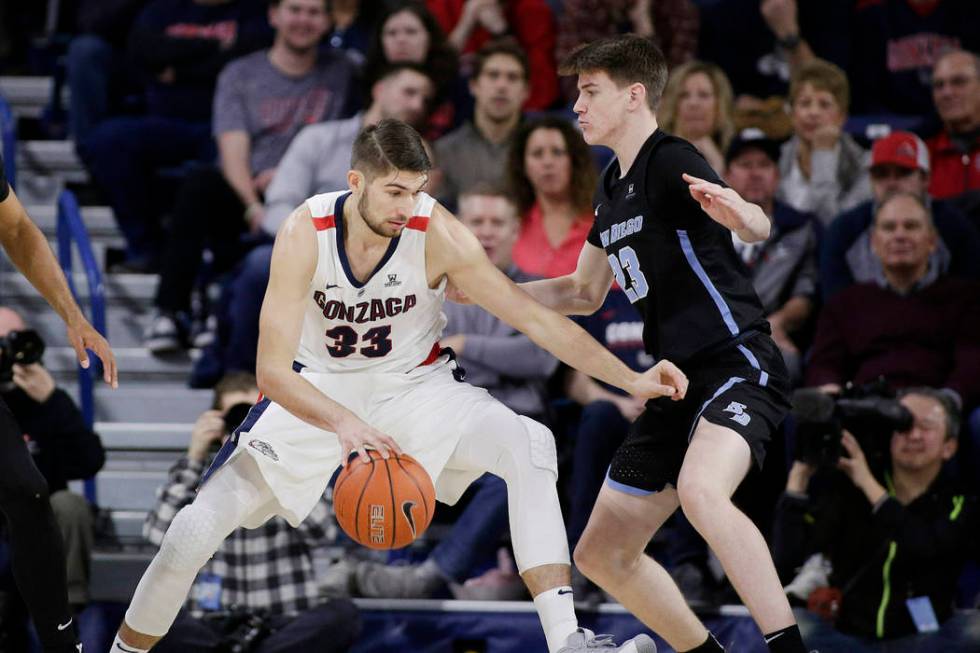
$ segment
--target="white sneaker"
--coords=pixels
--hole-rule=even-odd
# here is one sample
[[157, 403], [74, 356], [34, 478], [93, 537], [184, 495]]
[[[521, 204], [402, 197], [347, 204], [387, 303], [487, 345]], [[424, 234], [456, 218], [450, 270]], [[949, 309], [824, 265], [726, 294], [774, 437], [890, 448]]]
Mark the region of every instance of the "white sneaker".
[[565, 646], [558, 650], [558, 653], [576, 653], [597, 650], [602, 650], [608, 653], [657, 653], [657, 648], [653, 640], [648, 636], [644, 634], [639, 635], [629, 640], [619, 647], [615, 644], [611, 635], [596, 635], [588, 629], [580, 628], [575, 632], [569, 635]]

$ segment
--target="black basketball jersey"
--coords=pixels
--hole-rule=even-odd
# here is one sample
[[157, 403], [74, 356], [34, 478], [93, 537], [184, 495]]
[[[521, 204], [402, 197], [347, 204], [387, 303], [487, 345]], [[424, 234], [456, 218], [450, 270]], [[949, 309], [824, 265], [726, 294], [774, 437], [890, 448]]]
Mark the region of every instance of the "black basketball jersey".
[[2, 153], [0, 153], [0, 202], [6, 200], [9, 195], [10, 189], [8, 181], [5, 172], [4, 162]]
[[616, 280], [644, 318], [644, 346], [651, 355], [678, 363], [739, 343], [749, 331], [769, 331], [769, 326], [745, 265], [735, 251], [730, 230], [711, 219], [692, 198], [682, 172], [717, 183], [723, 183], [701, 155], [689, 142], [658, 130], [647, 139], [627, 174], [621, 178], [618, 160], [614, 159], [603, 172], [594, 198], [595, 220], [588, 242], [605, 250]]

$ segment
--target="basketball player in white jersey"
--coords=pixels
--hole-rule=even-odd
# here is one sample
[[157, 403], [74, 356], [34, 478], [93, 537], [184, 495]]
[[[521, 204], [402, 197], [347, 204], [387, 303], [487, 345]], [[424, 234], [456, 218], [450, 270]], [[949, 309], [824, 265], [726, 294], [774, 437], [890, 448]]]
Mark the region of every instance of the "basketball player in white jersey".
[[[550, 653], [571, 653], [599, 648], [624, 653], [655, 653], [654, 641], [642, 634], [620, 647], [579, 627], [573, 609], [568, 548], [556, 490], [557, 469], [554, 438], [546, 426], [517, 415], [482, 390], [461, 382], [453, 357], [437, 343], [445, 322], [441, 309], [447, 282], [573, 367], [639, 397], [684, 396], [688, 380], [666, 360], [642, 375], [634, 373], [572, 322], [532, 300], [493, 265], [472, 233], [423, 191], [430, 165], [420, 136], [406, 123], [387, 119], [362, 131], [353, 145], [349, 190], [314, 196], [293, 212], [278, 234], [261, 317], [257, 377], [263, 396], [216, 458], [194, 503], [179, 512], [136, 592], [112, 652], [145, 652], [168, 631], [196, 574], [227, 534], [239, 526], [255, 528], [276, 513], [299, 525], [320, 498], [332, 473], [353, 451], [366, 458], [366, 449], [410, 453], [432, 476], [440, 501], [453, 504], [473, 480], [490, 471], [507, 482], [511, 533], [517, 563], [539, 612]], [[395, 517], [401, 527], [415, 527], [411, 507]]]

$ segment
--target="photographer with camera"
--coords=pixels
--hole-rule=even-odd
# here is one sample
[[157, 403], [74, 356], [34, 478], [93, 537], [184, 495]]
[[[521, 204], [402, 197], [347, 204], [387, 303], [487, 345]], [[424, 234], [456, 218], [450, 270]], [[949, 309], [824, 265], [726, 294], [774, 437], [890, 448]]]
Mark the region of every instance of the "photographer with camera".
[[[37, 332], [29, 329], [19, 314], [11, 309], [0, 306], [0, 395], [15, 418], [34, 463], [47, 483], [50, 496], [49, 502], [65, 543], [67, 562], [68, 597], [73, 610], [77, 613], [87, 603], [91, 554], [94, 538], [94, 521], [91, 509], [85, 498], [68, 491], [68, 481], [92, 477], [104, 466], [105, 454], [100, 439], [85, 423], [83, 416], [69, 395], [57, 386], [51, 375], [40, 363], [45, 346]], [[0, 639], [0, 650], [17, 650], [16, 640], [26, 646], [25, 631], [17, 625], [20, 599], [8, 566], [4, 564], [0, 570], [0, 596], [4, 598], [0, 621], [3, 625], [4, 637]], [[5, 532], [0, 544], [3, 554], [8, 554], [8, 540]]]
[[[960, 416], [955, 402], [948, 392], [921, 387], [903, 390], [898, 401], [880, 398], [838, 401], [826, 396], [830, 409], [817, 420], [821, 402], [796, 394], [793, 407], [801, 424], [797, 452], [784, 493], [779, 502], [773, 532], [774, 559], [783, 575], [798, 567], [813, 554], [821, 554], [829, 564], [829, 586], [815, 577], [811, 557], [802, 574], [786, 590], [820, 614], [797, 609], [799, 624], [808, 644], [822, 653], [908, 652], [924, 653], [980, 650], [980, 612], [954, 612], [958, 578], [968, 558], [978, 559], [976, 544], [980, 536], [980, 507], [975, 497], [963, 494], [943, 464], [956, 453]], [[876, 438], [868, 433], [885, 424], [898, 425], [887, 438]], [[822, 482], [820, 496], [812, 498], [807, 494], [815, 473]]]
[[[218, 652], [237, 653], [339, 653], [348, 651], [360, 632], [360, 618], [355, 605], [347, 599], [323, 598], [313, 570], [312, 550], [326, 544], [330, 507], [323, 497], [306, 520], [296, 529], [277, 516], [256, 529], [240, 528], [231, 533], [197, 577], [182, 612], [166, 636], [153, 649], [155, 653]], [[224, 440], [242, 424], [259, 393], [254, 375], [238, 372], [227, 375], [215, 386], [213, 406], [196, 420], [187, 452], [171, 468], [167, 484], [158, 490], [158, 502], [144, 524], [144, 536], [158, 547], [178, 511], [191, 502], [210, 461]]]

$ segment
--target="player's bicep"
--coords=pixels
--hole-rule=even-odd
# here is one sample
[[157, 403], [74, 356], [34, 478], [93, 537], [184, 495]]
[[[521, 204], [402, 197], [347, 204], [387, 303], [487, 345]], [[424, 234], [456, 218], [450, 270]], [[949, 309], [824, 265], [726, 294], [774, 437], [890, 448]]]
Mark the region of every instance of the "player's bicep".
[[260, 316], [260, 329], [258, 353], [258, 364], [259, 368], [290, 366], [299, 341], [308, 291], [316, 265], [316, 235], [308, 209], [304, 206], [291, 214], [277, 236], [273, 250], [269, 280]]

